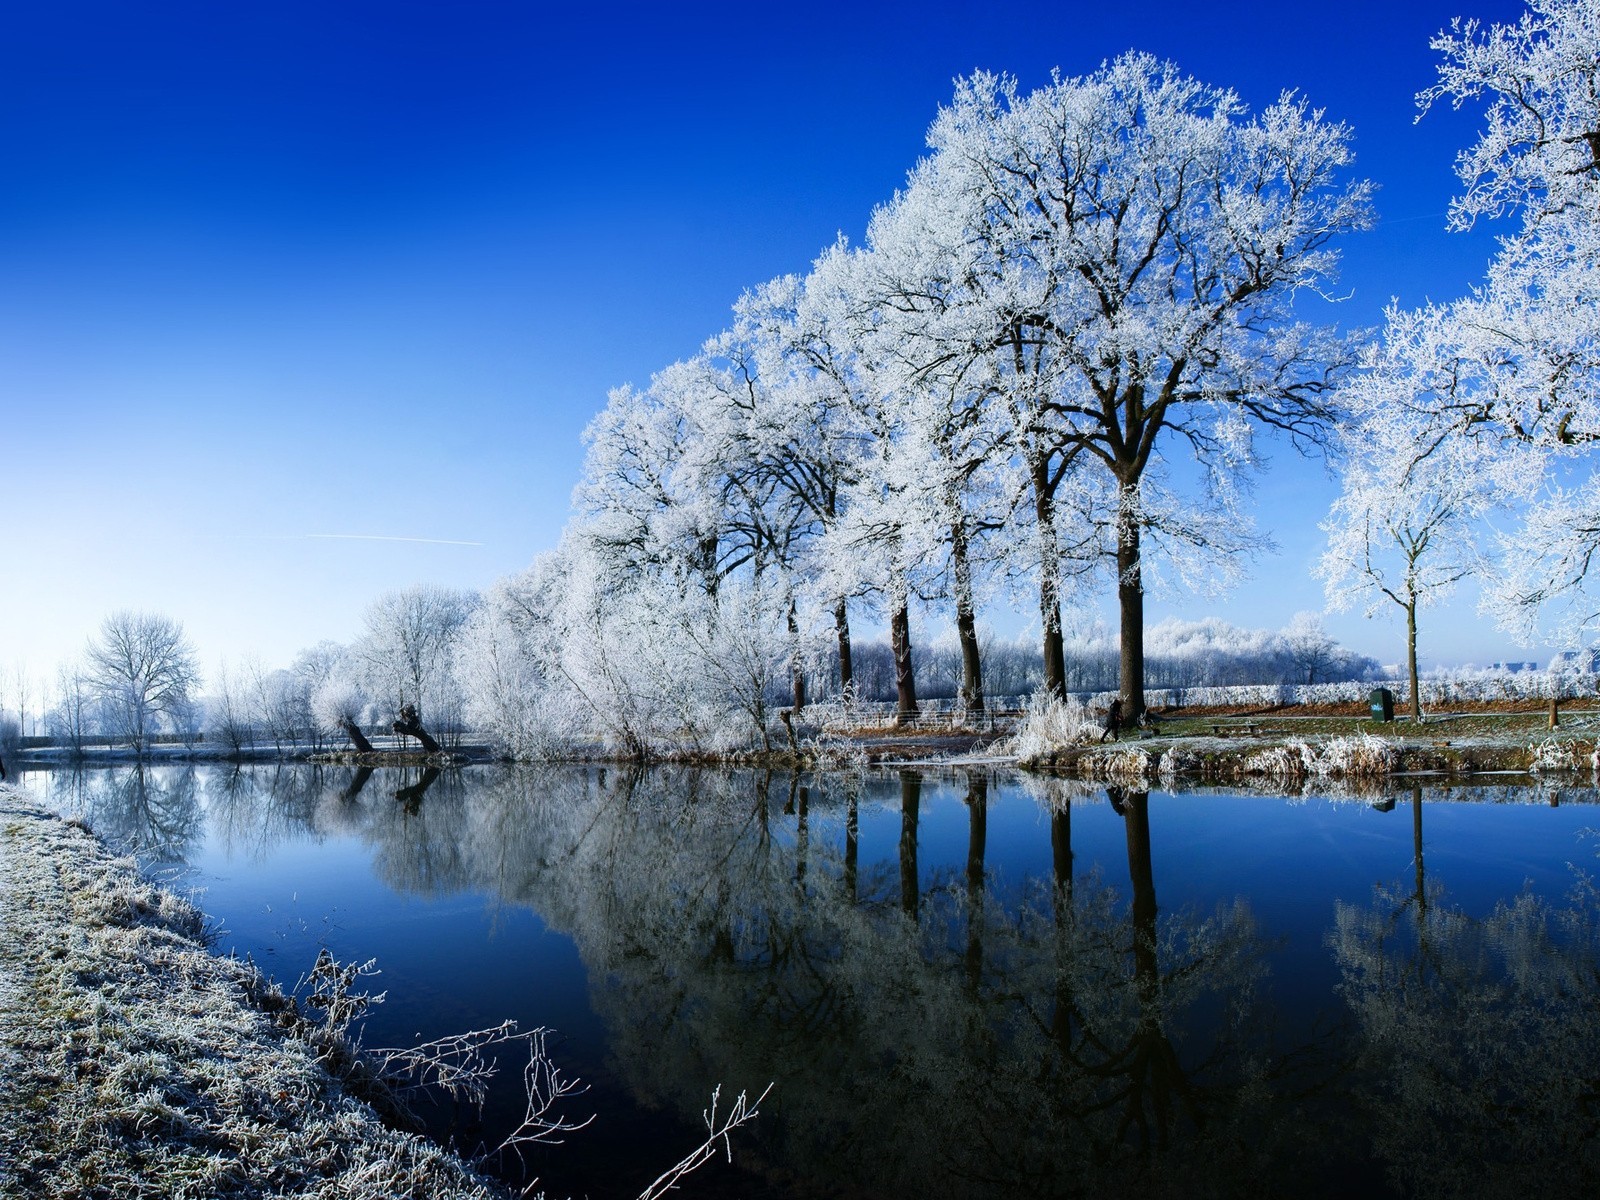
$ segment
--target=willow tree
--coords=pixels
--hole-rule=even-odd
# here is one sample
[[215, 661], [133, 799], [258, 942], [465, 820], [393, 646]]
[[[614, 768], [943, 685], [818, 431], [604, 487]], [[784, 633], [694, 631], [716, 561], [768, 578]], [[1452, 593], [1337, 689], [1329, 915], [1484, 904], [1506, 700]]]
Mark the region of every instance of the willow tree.
[[[1086, 491], [1112, 507], [1102, 526], [1121, 607], [1122, 708], [1130, 719], [1143, 712], [1144, 538], [1175, 542], [1174, 562], [1226, 559], [1244, 547], [1229, 534], [1244, 525], [1237, 498], [1239, 478], [1257, 465], [1254, 442], [1261, 429], [1277, 430], [1302, 449], [1322, 442], [1333, 422], [1328, 392], [1352, 350], [1329, 329], [1300, 323], [1293, 310], [1297, 296], [1334, 280], [1336, 237], [1369, 224], [1369, 184], [1339, 181], [1350, 160], [1349, 131], [1291, 94], [1252, 117], [1234, 93], [1198, 82], [1150, 56], [1128, 53], [1084, 77], [1062, 78], [1024, 95], [1012, 78], [981, 73], [962, 81], [930, 130], [931, 157], [914, 173], [905, 194], [926, 187], [961, 217], [963, 270], [946, 273], [972, 336], [971, 350], [996, 364], [995, 401], [1012, 421], [1012, 438], [1041, 525], [1056, 520], [1055, 491], [1073, 473], [1099, 477]], [[1163, 471], [1188, 472], [1191, 459], [1205, 480], [1204, 494], [1187, 498], [1162, 484]], [[1059, 665], [1047, 673], [1047, 687], [1062, 689]], [[1047, 585], [1058, 564], [1045, 557], [1040, 568]]]

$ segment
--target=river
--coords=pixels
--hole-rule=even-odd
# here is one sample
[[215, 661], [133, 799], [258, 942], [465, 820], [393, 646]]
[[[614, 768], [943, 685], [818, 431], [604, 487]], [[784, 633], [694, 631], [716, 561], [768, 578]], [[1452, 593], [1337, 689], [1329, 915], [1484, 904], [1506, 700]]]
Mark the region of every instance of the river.
[[[498, 1169], [553, 1196], [633, 1197], [698, 1139], [709, 1098], [774, 1086], [758, 1120], [733, 1135], [734, 1167], [707, 1167], [691, 1179], [689, 1195], [762, 1197], [1114, 1195], [1593, 1195], [1600, 1180], [1600, 902], [1586, 880], [1600, 846], [1596, 789], [1519, 783], [1445, 787], [1413, 778], [1368, 795], [1136, 791], [987, 770], [792, 774], [610, 766], [387, 768], [165, 766], [24, 770], [21, 782], [65, 814], [76, 814], [210, 914], [216, 950], [249, 957], [288, 988], [325, 948], [342, 961], [377, 960], [365, 1044], [400, 1047], [513, 1019], [549, 1029], [552, 1058], [589, 1090], [565, 1102], [565, 1114], [593, 1125]], [[469, 1153], [497, 1144], [521, 1116], [521, 1062], [511, 1057], [484, 1112], [436, 1102], [422, 1108], [433, 1132]]]

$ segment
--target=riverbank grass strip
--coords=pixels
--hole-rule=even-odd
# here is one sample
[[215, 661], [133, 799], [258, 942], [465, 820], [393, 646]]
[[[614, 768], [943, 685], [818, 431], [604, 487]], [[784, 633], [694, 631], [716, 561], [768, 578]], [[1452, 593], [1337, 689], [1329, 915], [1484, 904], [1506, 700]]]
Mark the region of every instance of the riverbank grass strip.
[[0, 1092], [0, 1196], [40, 1198], [361, 1197], [405, 1197], [486, 1200], [506, 1194], [450, 1153], [421, 1137], [388, 1128], [328, 1072], [273, 987], [249, 964], [213, 956], [204, 946], [201, 914], [185, 901], [145, 884], [128, 861], [115, 859], [85, 830], [48, 813], [27, 794], [0, 784], [0, 1062], [7, 1084]]

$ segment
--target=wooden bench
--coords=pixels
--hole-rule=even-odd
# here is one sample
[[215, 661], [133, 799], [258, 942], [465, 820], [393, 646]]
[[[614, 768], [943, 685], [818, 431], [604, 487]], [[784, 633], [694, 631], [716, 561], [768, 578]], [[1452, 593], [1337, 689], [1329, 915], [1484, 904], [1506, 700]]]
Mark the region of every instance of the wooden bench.
[[1209, 723], [1213, 736], [1226, 737], [1233, 733], [1249, 735], [1260, 733], [1263, 727], [1260, 722], [1247, 721], [1219, 722]]

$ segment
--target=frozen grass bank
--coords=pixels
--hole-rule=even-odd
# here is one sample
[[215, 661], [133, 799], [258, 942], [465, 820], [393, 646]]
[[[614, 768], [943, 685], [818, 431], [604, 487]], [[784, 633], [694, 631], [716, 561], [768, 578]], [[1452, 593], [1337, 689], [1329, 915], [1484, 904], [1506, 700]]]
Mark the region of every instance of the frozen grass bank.
[[203, 919], [191, 905], [144, 882], [128, 862], [115, 859], [91, 834], [48, 813], [28, 794], [0, 783], [0, 1098], [0, 1197], [118, 1197], [499, 1197], [505, 1193], [427, 1139], [391, 1130], [323, 1067], [316, 1048], [281, 1010], [273, 1016], [273, 991], [252, 967], [210, 954], [200, 940]]

